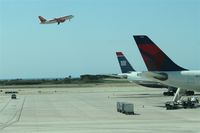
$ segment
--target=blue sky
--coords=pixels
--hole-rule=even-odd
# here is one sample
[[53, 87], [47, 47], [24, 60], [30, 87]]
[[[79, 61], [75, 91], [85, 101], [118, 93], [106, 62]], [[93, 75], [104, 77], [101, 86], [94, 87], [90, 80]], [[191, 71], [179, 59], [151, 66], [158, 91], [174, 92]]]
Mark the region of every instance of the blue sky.
[[[115, 54], [116, 51], [123, 51], [135, 69], [141, 71], [146, 69], [140, 54], [133, 39], [132, 35], [142, 34], [146, 34], [173, 60], [178, 64], [189, 69], [200, 70], [200, 64], [199, 54], [200, 48], [200, 0], [108, 0], [35, 0], [0, 0], [0, 79], [27, 78], [41, 78], [64, 77], [69, 75], [76, 76], [83, 74], [94, 74], [119, 73], [120, 71]], [[41, 15], [48, 19], [71, 14], [75, 16], [71, 21], [59, 25], [55, 24], [49, 25], [43, 25], [39, 24], [38, 16]]]

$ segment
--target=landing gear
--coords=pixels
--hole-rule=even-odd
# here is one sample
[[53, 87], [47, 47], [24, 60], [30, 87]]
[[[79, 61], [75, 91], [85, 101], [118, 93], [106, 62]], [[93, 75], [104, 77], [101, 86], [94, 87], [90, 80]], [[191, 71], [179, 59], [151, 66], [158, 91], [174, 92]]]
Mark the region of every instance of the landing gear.
[[163, 95], [166, 96], [174, 96], [174, 92], [172, 91], [166, 91], [168, 92], [163, 92]]
[[185, 92], [186, 96], [190, 96], [194, 95], [194, 91], [187, 91]]
[[174, 96], [175, 92], [176, 94], [177, 88], [175, 87], [170, 87], [170, 85], [167, 89], [169, 90], [167, 92], [163, 92], [163, 95], [166, 96]]

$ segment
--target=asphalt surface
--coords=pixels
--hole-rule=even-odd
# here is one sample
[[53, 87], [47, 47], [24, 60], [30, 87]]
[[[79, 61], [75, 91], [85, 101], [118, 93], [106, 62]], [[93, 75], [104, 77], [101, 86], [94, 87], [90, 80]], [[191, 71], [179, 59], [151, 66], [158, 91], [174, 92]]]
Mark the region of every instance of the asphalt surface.
[[[164, 106], [164, 103], [173, 99], [173, 97], [167, 97], [162, 95], [163, 91], [167, 91], [164, 89], [155, 89], [136, 86], [115, 86], [117, 85], [109, 86], [97, 86], [86, 87], [64, 88], [55, 87], [45, 88], [19, 88], [14, 90], [19, 92], [17, 95], [17, 99], [11, 99], [10, 94], [5, 94], [5, 88], [0, 95], [0, 133], [64, 133], [68, 132], [73, 133], [127, 133], [170, 133], [174, 132], [179, 133], [200, 133], [200, 108], [188, 109], [166, 110]], [[116, 102], [128, 102], [134, 104], [135, 115], [128, 115], [122, 114], [116, 111]]]

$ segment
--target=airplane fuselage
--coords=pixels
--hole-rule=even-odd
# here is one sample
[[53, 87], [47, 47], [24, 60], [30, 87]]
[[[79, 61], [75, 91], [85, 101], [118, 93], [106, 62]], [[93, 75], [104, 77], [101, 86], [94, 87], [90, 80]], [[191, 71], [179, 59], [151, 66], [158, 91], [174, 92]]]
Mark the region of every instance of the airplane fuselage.
[[155, 81], [168, 85], [183, 89], [196, 91], [199, 92], [200, 92], [200, 73], [199, 69], [198, 71], [189, 71], [185, 70], [187, 71], [173, 71], [157, 72], [160, 73], [166, 73], [167, 75], [167, 79], [165, 80], [160, 80], [153, 77], [154, 76], [150, 77], [150, 78]]
[[[59, 24], [65, 22], [66, 20], [69, 20], [70, 21], [74, 16], [73, 15], [69, 15], [69, 16], [63, 16], [63, 17], [55, 18], [50, 20], [46, 20], [44, 19], [44, 20], [41, 20], [41, 23], [40, 24], [53, 24], [53, 23], [57, 23]], [[41, 16], [40, 16], [41, 17]], [[41, 18], [40, 19], [41, 19]], [[43, 19], [43, 18], [42, 19]]]
[[128, 73], [123, 73], [122, 75], [126, 76], [128, 81], [130, 82], [134, 82], [135, 83], [146, 87], [161, 88], [167, 88], [170, 86], [166, 85], [162, 84], [162, 83], [149, 79], [145, 77], [141, 77], [140, 74], [143, 72], [134, 72], [136, 71]]

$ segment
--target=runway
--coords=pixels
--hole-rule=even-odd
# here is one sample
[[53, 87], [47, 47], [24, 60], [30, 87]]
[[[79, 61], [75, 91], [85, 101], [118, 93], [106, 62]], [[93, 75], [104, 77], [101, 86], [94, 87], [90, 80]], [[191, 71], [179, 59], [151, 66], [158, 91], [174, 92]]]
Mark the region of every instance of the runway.
[[[165, 89], [157, 89], [147, 88], [135, 85], [120, 86], [112, 85], [96, 85], [88, 87], [61, 87], [31, 88], [22, 87], [14, 90], [18, 90], [17, 99], [11, 99], [9, 94], [5, 94], [5, 89], [1, 92], [0, 99], [0, 133], [20, 133], [24, 132], [35, 133], [64, 133], [68, 132], [77, 133], [121, 133], [131, 133], [135, 132], [140, 133], [169, 133], [174, 132], [179, 133], [196, 133], [200, 132], [199, 122], [200, 124], [200, 108], [190, 109], [167, 110], [163, 107], [165, 102], [170, 100], [174, 97], [164, 97], [162, 94]], [[136, 115], [126, 115], [116, 112], [116, 102], [119, 101], [133, 103], [134, 105]]]

